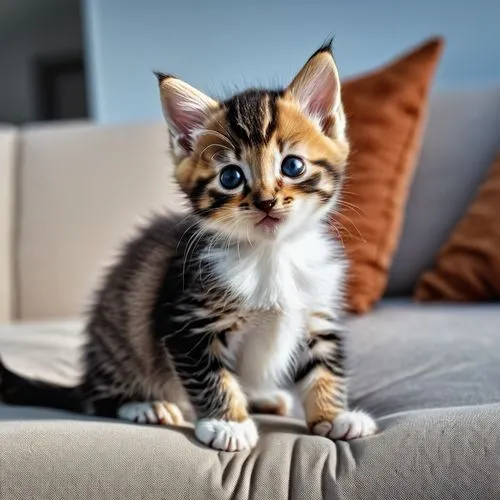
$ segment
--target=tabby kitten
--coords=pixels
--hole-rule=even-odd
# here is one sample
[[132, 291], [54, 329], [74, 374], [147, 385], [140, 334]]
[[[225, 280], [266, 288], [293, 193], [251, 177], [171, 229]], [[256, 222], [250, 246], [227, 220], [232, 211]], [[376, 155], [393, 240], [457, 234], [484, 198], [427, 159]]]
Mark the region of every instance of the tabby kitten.
[[217, 449], [232, 451], [254, 448], [258, 439], [257, 427], [248, 413], [259, 412], [289, 415], [292, 401], [286, 389], [298, 387], [310, 432], [333, 439], [351, 439], [374, 434], [377, 425], [365, 412], [347, 410], [341, 316], [342, 292], [346, 262], [338, 242], [333, 237], [327, 221], [338, 200], [349, 150], [338, 75], [329, 43], [313, 55], [285, 90], [250, 89], [220, 103], [173, 76], [158, 74], [162, 107], [168, 124], [176, 179], [193, 208], [188, 215], [159, 215], [125, 246], [121, 257], [109, 271], [96, 297], [86, 329], [87, 341], [83, 352], [85, 372], [81, 386], [56, 397], [55, 388], [20, 378], [3, 368], [4, 401], [21, 404], [50, 404], [102, 416], [113, 416], [142, 423], [181, 424], [187, 419], [195, 419], [195, 433], [199, 441]]

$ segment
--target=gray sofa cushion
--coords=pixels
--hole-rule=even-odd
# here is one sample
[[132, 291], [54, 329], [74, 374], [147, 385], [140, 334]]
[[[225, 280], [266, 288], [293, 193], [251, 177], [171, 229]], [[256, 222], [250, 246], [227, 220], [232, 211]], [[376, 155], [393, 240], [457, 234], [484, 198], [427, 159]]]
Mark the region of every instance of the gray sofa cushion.
[[349, 337], [350, 343], [352, 377], [350, 390], [355, 405], [359, 404], [377, 416], [381, 416], [403, 411], [450, 406], [486, 404], [500, 401], [500, 304], [461, 305], [420, 305], [405, 299], [386, 299], [372, 314], [354, 318], [350, 322], [351, 333]]
[[[227, 453], [210, 450], [195, 441], [191, 429], [145, 426], [88, 418], [48, 410], [0, 406], [0, 498], [9, 500], [70, 498], [80, 500], [109, 498], [132, 499], [318, 499], [395, 500], [500, 498], [500, 408], [499, 345], [500, 306], [474, 306], [463, 308], [448, 306], [425, 307], [399, 301], [385, 301], [373, 314], [351, 320], [350, 350], [353, 370], [351, 385], [353, 403], [373, 411], [378, 416], [382, 432], [372, 437], [347, 443], [307, 435], [301, 421], [268, 417], [259, 419], [262, 437], [258, 447], [250, 453]], [[0, 328], [0, 349], [10, 366], [52, 380], [74, 380], [78, 322], [54, 325], [31, 325]]]
[[430, 111], [420, 159], [410, 191], [401, 239], [391, 269], [387, 291], [387, 295], [404, 295], [410, 293], [421, 273], [432, 264], [437, 251], [447, 239], [456, 223], [460, 220], [492, 162], [496, 151], [500, 146], [500, 88], [495, 89], [439, 92], [432, 96], [429, 107]]
[[462, 500], [500, 498], [500, 458], [499, 405], [413, 412], [381, 419], [383, 432], [374, 437], [353, 442], [336, 444], [320, 437], [307, 436], [302, 426], [295, 422], [268, 418], [258, 420], [266, 423], [266, 429], [257, 448], [251, 453], [224, 453], [208, 449], [195, 442], [190, 431], [70, 418], [58, 412], [0, 407], [0, 498], [7, 500], [53, 500], [57, 499], [92, 500], [112, 499], [129, 500], [251, 499], [258, 500], [320, 500]]

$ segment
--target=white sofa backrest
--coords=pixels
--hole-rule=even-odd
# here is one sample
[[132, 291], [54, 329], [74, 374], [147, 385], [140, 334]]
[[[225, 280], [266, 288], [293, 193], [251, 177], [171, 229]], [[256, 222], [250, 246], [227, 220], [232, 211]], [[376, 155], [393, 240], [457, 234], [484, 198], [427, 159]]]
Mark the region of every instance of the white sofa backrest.
[[85, 310], [102, 268], [141, 219], [159, 208], [178, 208], [182, 201], [172, 184], [173, 171], [167, 152], [168, 139], [166, 127], [163, 123], [116, 126], [101, 126], [74, 124], [34, 126], [24, 129], [22, 135], [20, 178], [20, 194], [18, 220], [18, 293], [17, 314], [20, 320], [77, 316]]
[[18, 132], [16, 128], [5, 125], [0, 125], [0, 323], [10, 321], [13, 315], [14, 299], [14, 225], [15, 195], [15, 183], [18, 143]]

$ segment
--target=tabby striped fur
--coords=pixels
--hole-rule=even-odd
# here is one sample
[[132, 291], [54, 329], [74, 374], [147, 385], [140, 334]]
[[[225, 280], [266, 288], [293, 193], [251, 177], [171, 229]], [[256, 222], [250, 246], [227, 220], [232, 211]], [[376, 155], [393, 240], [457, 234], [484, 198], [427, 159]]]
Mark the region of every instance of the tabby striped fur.
[[[375, 432], [375, 424], [367, 415], [348, 411], [344, 367], [343, 328], [341, 320], [343, 281], [347, 263], [328, 223], [340, 195], [349, 148], [340, 96], [340, 84], [329, 43], [312, 56], [287, 89], [276, 90], [251, 89], [219, 103], [171, 75], [158, 74], [161, 99], [168, 125], [177, 181], [193, 208], [189, 215], [159, 215], [125, 246], [120, 257], [107, 273], [90, 312], [84, 354], [85, 376], [80, 390], [83, 407], [89, 413], [126, 418], [142, 422], [180, 423], [183, 418], [196, 420], [197, 439], [213, 447], [230, 451], [254, 447], [258, 432], [249, 415], [249, 410], [283, 414], [290, 413], [290, 400], [285, 389], [300, 388], [307, 423], [312, 432], [335, 439], [360, 437]], [[221, 174], [228, 165], [235, 165], [241, 183], [232, 189], [223, 186]], [[292, 156], [304, 170], [295, 177], [285, 174], [283, 160]]]

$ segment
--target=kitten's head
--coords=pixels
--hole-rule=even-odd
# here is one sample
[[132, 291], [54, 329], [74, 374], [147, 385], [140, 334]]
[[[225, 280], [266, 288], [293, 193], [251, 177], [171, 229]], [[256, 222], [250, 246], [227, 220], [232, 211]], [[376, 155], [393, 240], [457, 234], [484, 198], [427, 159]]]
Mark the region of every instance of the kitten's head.
[[349, 148], [345, 133], [345, 117], [341, 102], [340, 81], [329, 43], [314, 53], [287, 88], [279, 90], [250, 89], [222, 102], [213, 99], [173, 76], [159, 74], [160, 90], [164, 114], [169, 125], [171, 150], [176, 166], [176, 179], [188, 197], [196, 214], [210, 227], [235, 239], [255, 241], [283, 239], [303, 231], [322, 218], [332, 209], [339, 192]]

